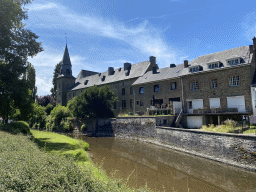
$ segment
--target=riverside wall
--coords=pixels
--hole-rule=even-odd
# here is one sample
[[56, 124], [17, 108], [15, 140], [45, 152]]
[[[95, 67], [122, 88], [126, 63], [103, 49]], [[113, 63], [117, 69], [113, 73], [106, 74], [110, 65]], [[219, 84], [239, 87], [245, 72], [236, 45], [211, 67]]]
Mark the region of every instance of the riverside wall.
[[95, 120], [89, 123], [88, 124], [87, 129], [99, 136], [106, 136], [104, 135], [119, 137], [129, 137], [139, 139], [143, 141], [166, 147], [191, 154], [229, 164], [240, 167], [256, 171], [256, 135], [248, 135], [229, 133], [219, 133], [204, 131], [196, 129], [188, 129], [157, 126], [159, 120], [155, 117], [119, 117], [115, 119], [107, 119]]
[[218, 133], [199, 130], [194, 130], [188, 129], [156, 126], [157, 119], [153, 117], [130, 117], [132, 118], [122, 117], [123, 118], [118, 118], [112, 123], [113, 135], [117, 137], [135, 137], [146, 142], [152, 143], [180, 151], [217, 161], [248, 169], [256, 171], [256, 135], [248, 135], [228, 133]]

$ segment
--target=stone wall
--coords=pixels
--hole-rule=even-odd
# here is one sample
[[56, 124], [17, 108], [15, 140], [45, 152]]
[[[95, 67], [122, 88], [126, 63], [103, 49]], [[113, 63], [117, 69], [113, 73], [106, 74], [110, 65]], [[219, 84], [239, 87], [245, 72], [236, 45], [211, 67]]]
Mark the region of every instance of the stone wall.
[[230, 164], [250, 169], [256, 170], [256, 135], [242, 135], [227, 133], [217, 133], [209, 132], [198, 130], [191, 130], [175, 128], [156, 127], [157, 137], [157, 141], [160, 141], [162, 143], [167, 144], [172, 148], [200, 156]]
[[130, 118], [124, 117], [118, 117], [115, 122], [112, 122], [112, 125], [115, 137], [116, 136], [127, 136], [146, 137], [150, 137], [155, 138], [156, 136], [156, 128], [155, 130], [156, 124], [156, 118], [154, 117], [128, 117]]

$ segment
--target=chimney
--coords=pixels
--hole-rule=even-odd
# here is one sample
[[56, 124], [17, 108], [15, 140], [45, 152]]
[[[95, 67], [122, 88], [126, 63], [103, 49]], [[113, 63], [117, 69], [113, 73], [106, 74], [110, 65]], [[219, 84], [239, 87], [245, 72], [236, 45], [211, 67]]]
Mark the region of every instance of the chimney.
[[156, 57], [152, 56], [149, 57], [151, 64], [155, 65], [156, 63]]
[[170, 64], [170, 68], [173, 68], [177, 66], [174, 64]]
[[184, 68], [187, 68], [188, 66], [188, 60], [184, 60]]
[[131, 68], [131, 63], [124, 63], [124, 71], [132, 69]]
[[114, 68], [112, 67], [108, 67], [108, 74], [109, 76], [114, 74]]
[[255, 35], [253, 39], [252, 38], [253, 42], [253, 50], [255, 50], [256, 48], [256, 40]]
[[157, 72], [157, 67], [152, 67], [152, 74], [156, 74]]
[[252, 54], [253, 52], [253, 45], [249, 45], [249, 53]]

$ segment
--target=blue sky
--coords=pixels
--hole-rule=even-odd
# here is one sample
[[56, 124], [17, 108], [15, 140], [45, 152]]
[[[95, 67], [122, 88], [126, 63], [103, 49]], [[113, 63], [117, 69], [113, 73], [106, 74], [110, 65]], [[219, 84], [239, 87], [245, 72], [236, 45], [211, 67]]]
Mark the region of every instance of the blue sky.
[[190, 61], [199, 56], [251, 44], [253, 36], [256, 36], [256, 5], [255, 1], [246, 0], [242, 1], [236, 0], [145, 0], [34, 0], [31, 4], [27, 6], [29, 19], [25, 21], [26, 27], [38, 35], [44, 49], [45, 50], [29, 60], [34, 66], [36, 70], [36, 84], [38, 88], [38, 95], [42, 96], [49, 94], [52, 86], [52, 79], [55, 66], [62, 58], [64, 52], [66, 41], [66, 35], [73, 69], [73, 74], [76, 78], [81, 69], [103, 72], [109, 67], [122, 67], [124, 62], [136, 63], [148, 60], [150, 56], [155, 56], [160, 69], [167, 66], [172, 63], [181, 64], [186, 59]]

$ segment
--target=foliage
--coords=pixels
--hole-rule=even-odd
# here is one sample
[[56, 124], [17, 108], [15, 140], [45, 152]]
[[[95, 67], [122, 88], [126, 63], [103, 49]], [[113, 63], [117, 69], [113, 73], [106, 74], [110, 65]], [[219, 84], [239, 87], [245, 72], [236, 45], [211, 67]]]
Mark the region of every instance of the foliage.
[[8, 132], [14, 134], [22, 133], [23, 134], [30, 134], [30, 131], [28, 123], [23, 121], [16, 121], [18, 122], [13, 122], [2, 125], [0, 125], [0, 130]]
[[86, 129], [86, 125], [84, 124], [82, 124], [81, 128], [81, 132], [82, 131]]
[[230, 119], [228, 119], [224, 121], [224, 124], [229, 127], [235, 127], [239, 124], [235, 121]]
[[45, 107], [44, 107], [40, 105], [39, 106], [37, 102], [36, 101], [33, 105], [33, 111], [32, 116], [30, 120], [30, 127], [32, 127], [38, 129], [43, 129], [45, 127], [46, 121], [46, 114], [45, 109], [46, 111]]
[[82, 118], [86, 117], [90, 118], [101, 117], [113, 117], [114, 115], [112, 109], [113, 104], [115, 103], [117, 98], [116, 97], [112, 91], [106, 86], [100, 88], [96, 86], [95, 86], [87, 88], [82, 94], [81, 94], [68, 102], [68, 108], [71, 110], [75, 117]]
[[61, 66], [62, 62], [59, 62], [55, 67], [53, 77], [52, 84], [53, 82], [53, 88], [51, 88], [52, 97], [56, 100], [57, 86], [57, 78], [60, 73], [61, 69]]
[[236, 126], [238, 125], [236, 121], [232, 120], [226, 120], [225, 122], [224, 120], [224, 125], [220, 125], [216, 126], [212, 124], [211, 124], [208, 126], [203, 125], [202, 128], [203, 130], [215, 132], [233, 133], [234, 130], [238, 128], [240, 128]]
[[45, 95], [47, 96], [42, 96], [40, 97], [36, 96], [36, 100], [38, 103], [40, 105], [45, 107], [49, 104], [53, 105], [54, 107], [56, 105], [56, 101], [54, 99], [51, 95]]
[[71, 130], [73, 126], [72, 125], [72, 121], [73, 115], [69, 109], [67, 107], [57, 104], [57, 106], [53, 108], [53, 109], [48, 117], [47, 116], [46, 123], [46, 129], [50, 131], [58, 129], [59, 130]]
[[4, 119], [8, 119], [10, 114], [11, 106], [20, 110], [20, 118], [26, 120], [28, 119], [32, 108], [33, 98], [35, 94], [36, 90], [34, 82], [35, 82], [35, 71], [31, 64], [27, 62], [29, 56], [33, 57], [39, 52], [43, 50], [40, 43], [36, 42], [38, 36], [30, 31], [24, 28], [24, 22], [27, 18], [27, 12], [24, 6], [31, 2], [28, 0], [2, 0], [0, 10], [0, 24], [1, 22], [0, 31], [0, 98], [1, 102], [0, 109], [0, 114]]
[[60, 128], [63, 130], [72, 130], [73, 129], [73, 125], [72, 120], [74, 118], [68, 117], [67, 118], [63, 118], [60, 123]]
[[54, 107], [51, 103], [48, 103], [48, 104], [45, 109], [45, 110], [47, 114], [47, 115], [51, 115], [50, 114]]

